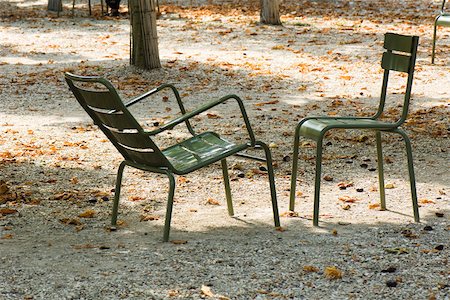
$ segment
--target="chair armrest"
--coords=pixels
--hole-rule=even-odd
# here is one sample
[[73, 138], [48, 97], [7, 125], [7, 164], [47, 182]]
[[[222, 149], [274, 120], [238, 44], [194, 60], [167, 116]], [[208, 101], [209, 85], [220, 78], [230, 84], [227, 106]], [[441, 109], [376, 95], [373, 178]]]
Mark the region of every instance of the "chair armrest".
[[235, 95], [228, 95], [216, 100], [207, 103], [193, 111], [186, 113], [179, 117], [174, 119], [155, 130], [151, 131], [146, 131], [146, 134], [151, 135], [155, 135], [169, 129], [173, 128], [177, 125], [183, 122], [187, 122], [191, 118], [200, 114], [220, 104], [225, 102], [230, 99], [234, 99], [238, 103], [242, 116], [244, 120], [249, 137], [250, 138], [251, 146], [254, 146], [256, 142], [255, 137], [248, 118], [242, 99]]
[[[144, 99], [164, 89], [168, 88], [172, 90], [177, 101], [177, 103], [182, 114], [183, 115], [187, 114], [178, 91], [172, 84], [163, 84], [137, 97], [132, 99], [126, 103], [125, 102], [125, 107], [128, 107], [139, 102]], [[192, 135], [196, 135], [192, 127], [187, 119], [186, 118], [185, 123], [189, 131]]]

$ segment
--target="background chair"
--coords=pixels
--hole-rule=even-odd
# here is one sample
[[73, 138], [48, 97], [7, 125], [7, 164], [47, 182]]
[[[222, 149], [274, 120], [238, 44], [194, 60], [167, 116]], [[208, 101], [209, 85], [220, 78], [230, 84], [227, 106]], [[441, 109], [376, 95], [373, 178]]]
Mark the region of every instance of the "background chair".
[[433, 36], [432, 55], [431, 63], [434, 64], [435, 54], [435, 50], [437, 31], [437, 26], [450, 27], [450, 13], [446, 12], [445, 13], [445, 8], [446, 0], [443, 0], [440, 13], [435, 19], [434, 26]]
[[[105, 79], [98, 77], [77, 76], [66, 72], [65, 78], [76, 99], [122, 155], [124, 159], [118, 168], [111, 225], [116, 226], [123, 170], [127, 165], [141, 170], [168, 175], [170, 187], [167, 205], [163, 240], [168, 242], [169, 236], [175, 186], [174, 174], [184, 175], [216, 162], [221, 161], [229, 216], [234, 214], [226, 158], [232, 155], [238, 155], [242, 157], [266, 162], [270, 186], [274, 222], [276, 227], [280, 226], [271, 153], [268, 147], [265, 143], [256, 140], [241, 99], [235, 95], [229, 95], [217, 100], [210, 102], [191, 112], [186, 112], [177, 89], [172, 85], [164, 84], [124, 104], [117, 92], [110, 82]], [[237, 144], [227, 141], [214, 132], [206, 132], [197, 134], [192, 127], [189, 120], [213, 107], [225, 102], [230, 99], [237, 102], [248, 133], [247, 143]], [[172, 89], [182, 115], [152, 131], [145, 131], [127, 108], [132, 105], [164, 89]], [[161, 150], [151, 138], [182, 123], [183, 122], [192, 136], [184, 141], [170, 146]], [[265, 160], [240, 152], [248, 148], [261, 149], [265, 152]]]
[[[381, 65], [384, 70], [382, 89], [378, 110], [373, 117], [309, 117], [305, 118], [298, 123], [295, 132], [293, 161], [290, 196], [290, 210], [294, 212], [296, 181], [297, 177], [300, 136], [314, 140], [317, 142], [315, 181], [314, 206], [313, 224], [318, 227], [321, 174], [322, 151], [323, 139], [327, 131], [334, 129], [358, 129], [375, 131], [376, 138], [378, 159], [379, 185], [382, 211], [386, 209], [383, 164], [382, 146], [381, 141], [381, 133], [392, 133], [399, 134], [405, 141], [414, 215], [415, 221], [419, 223], [419, 215], [415, 182], [412, 153], [412, 149], [410, 141], [406, 134], [400, 127], [407, 117], [411, 93], [418, 40], [418, 36], [408, 36], [391, 33], [386, 33], [384, 40], [384, 47], [387, 51], [383, 53]], [[402, 112], [398, 120], [394, 123], [384, 121], [380, 119], [384, 109], [387, 94], [388, 82], [390, 71], [396, 71], [408, 74]]]

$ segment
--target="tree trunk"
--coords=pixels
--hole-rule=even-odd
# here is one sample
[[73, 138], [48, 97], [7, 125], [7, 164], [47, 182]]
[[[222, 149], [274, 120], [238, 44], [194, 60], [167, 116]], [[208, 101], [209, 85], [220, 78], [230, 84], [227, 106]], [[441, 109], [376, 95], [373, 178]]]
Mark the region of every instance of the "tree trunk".
[[129, 2], [131, 13], [130, 11], [131, 31], [131, 43], [130, 64], [140, 68], [149, 70], [150, 69], [160, 68], [161, 66], [159, 55], [156, 22], [157, 17], [156, 12], [156, 0], [130, 0]]
[[48, 0], [48, 8], [46, 8], [50, 11], [61, 12], [62, 10], [62, 1], [60, 0]]
[[280, 0], [260, 0], [261, 8], [260, 19], [261, 23], [266, 24], [277, 25], [281, 25], [280, 15], [279, 8]]

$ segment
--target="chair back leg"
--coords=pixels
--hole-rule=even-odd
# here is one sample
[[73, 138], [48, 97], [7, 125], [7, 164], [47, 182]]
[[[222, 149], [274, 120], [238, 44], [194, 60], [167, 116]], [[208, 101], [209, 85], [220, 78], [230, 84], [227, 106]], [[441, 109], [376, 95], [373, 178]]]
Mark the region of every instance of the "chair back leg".
[[169, 180], [169, 192], [167, 205], [165, 219], [164, 231], [163, 238], [163, 242], [168, 242], [169, 238], [171, 222], [173, 206], [174, 195], [176, 182], [174, 177], [172, 173], [168, 171], [166, 171], [166, 175], [168, 176]]
[[221, 162], [223, 177], [224, 181], [225, 191], [227, 203], [228, 212], [230, 216], [234, 216], [234, 211], [233, 207], [231, 190], [228, 172], [228, 168], [227, 164], [226, 159], [222, 159]]
[[384, 176], [383, 155], [382, 148], [381, 133], [378, 129], [376, 132], [376, 142], [377, 152], [378, 174], [379, 180], [380, 202], [380, 206], [381, 210], [386, 210], [385, 191]]

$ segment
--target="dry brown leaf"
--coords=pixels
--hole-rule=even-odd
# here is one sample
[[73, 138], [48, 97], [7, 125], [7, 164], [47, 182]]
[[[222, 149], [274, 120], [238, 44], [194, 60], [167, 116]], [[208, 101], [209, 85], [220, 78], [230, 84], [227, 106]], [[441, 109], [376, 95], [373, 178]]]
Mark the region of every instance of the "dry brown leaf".
[[332, 266], [330, 266], [325, 268], [324, 273], [325, 277], [329, 279], [341, 279], [343, 275], [342, 271], [337, 268], [338, 267]]
[[299, 217], [299, 216], [298, 212], [292, 211], [288, 211], [281, 213], [280, 216], [283, 217]]
[[353, 187], [354, 183], [353, 185], [353, 182], [349, 181], [350, 182], [343, 181], [345, 182], [340, 182], [336, 185], [340, 188], [344, 188]]
[[0, 215], [7, 215], [14, 214], [18, 212], [16, 209], [4, 208], [0, 208]]
[[212, 198], [208, 198], [206, 202], [206, 204], [213, 205], [220, 205], [220, 203], [216, 200]]
[[173, 244], [177, 245], [186, 244], [189, 242], [186, 240], [171, 240], [170, 242]]
[[256, 103], [255, 106], [258, 106], [271, 105], [279, 103], [279, 100], [274, 100], [272, 101], [263, 102], [259, 103]]
[[390, 183], [389, 183], [385, 185], [385, 189], [394, 189], [396, 186], [394, 184]]
[[303, 267], [303, 270], [306, 272], [310, 273], [315, 272], [319, 272], [319, 268], [315, 267], [316, 266], [307, 265]]
[[201, 294], [204, 296], [209, 297], [213, 297], [215, 296], [210, 287], [203, 285], [202, 284], [201, 290]]
[[347, 203], [354, 203], [361, 200], [360, 198], [356, 197], [349, 196], [345, 195], [347, 196], [342, 196], [338, 197], [339, 200], [344, 202]]
[[419, 203], [422, 204], [434, 204], [436, 203], [432, 200], [426, 199], [419, 199]]
[[141, 223], [143, 221], [152, 221], [161, 219], [158, 217], [160, 216], [151, 215], [141, 215], [140, 219]]
[[210, 119], [218, 119], [222, 117], [218, 115], [213, 113], [207, 113], [207, 117]]
[[2, 236], [1, 239], [12, 239], [13, 238], [13, 234], [6, 234]]
[[378, 209], [382, 206], [378, 203], [372, 203], [374, 204], [369, 204], [369, 209], [374, 209], [372, 210], [377, 209]]
[[286, 230], [286, 229], [280, 226], [276, 227], [275, 226], [275, 230], [281, 232], [287, 231]]
[[82, 225], [81, 221], [79, 219], [75, 218], [64, 218], [59, 220], [60, 222], [66, 225], [74, 225], [78, 226]]
[[82, 213], [78, 215], [78, 217], [83, 218], [93, 218], [95, 216], [96, 212], [94, 210], [88, 209], [86, 210]]

